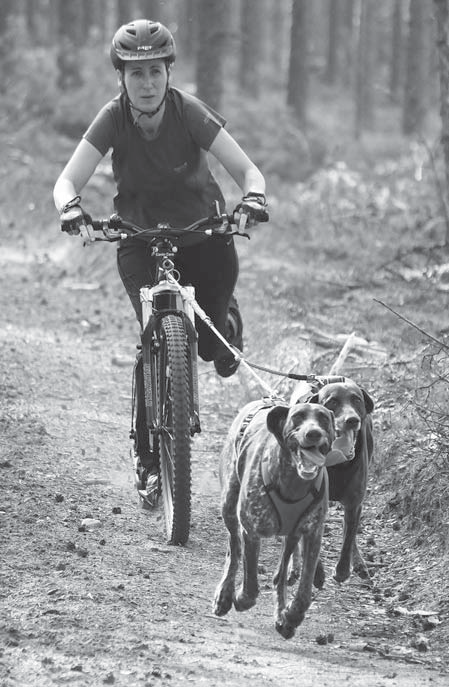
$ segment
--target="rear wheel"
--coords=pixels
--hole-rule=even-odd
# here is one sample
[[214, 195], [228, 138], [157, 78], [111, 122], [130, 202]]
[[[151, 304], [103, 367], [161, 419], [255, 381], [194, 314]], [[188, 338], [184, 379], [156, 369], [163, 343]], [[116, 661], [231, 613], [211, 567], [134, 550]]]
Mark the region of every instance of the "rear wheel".
[[167, 535], [171, 544], [185, 544], [189, 538], [191, 505], [191, 399], [188, 341], [182, 317], [170, 314], [161, 319], [157, 368], [158, 377], [157, 394], [157, 418], [162, 489], [162, 496]]

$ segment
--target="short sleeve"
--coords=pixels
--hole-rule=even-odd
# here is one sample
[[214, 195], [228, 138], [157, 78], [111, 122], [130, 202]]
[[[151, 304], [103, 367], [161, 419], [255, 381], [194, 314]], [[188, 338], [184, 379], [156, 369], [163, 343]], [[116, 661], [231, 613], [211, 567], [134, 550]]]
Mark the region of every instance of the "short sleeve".
[[112, 146], [113, 147], [118, 135], [120, 114], [120, 106], [118, 100], [114, 99], [103, 107], [98, 113], [84, 134], [84, 138], [96, 148], [104, 156]]
[[187, 94], [183, 94], [184, 102], [184, 113], [189, 131], [194, 141], [203, 149], [208, 150], [215, 139], [218, 133], [226, 124], [226, 120], [222, 116], [196, 97]]

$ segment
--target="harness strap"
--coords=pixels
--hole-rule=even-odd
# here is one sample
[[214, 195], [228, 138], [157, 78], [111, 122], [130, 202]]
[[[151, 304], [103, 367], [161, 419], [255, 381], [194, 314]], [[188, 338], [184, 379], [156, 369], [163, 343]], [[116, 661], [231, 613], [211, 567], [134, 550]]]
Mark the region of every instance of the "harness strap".
[[320, 468], [317, 476], [310, 485], [305, 495], [299, 499], [294, 501], [284, 500], [274, 485], [269, 482], [268, 465], [268, 461], [264, 460], [261, 465], [262, 476], [265, 489], [276, 511], [279, 523], [279, 535], [286, 536], [296, 528], [300, 520], [312, 506], [323, 498], [328, 488], [328, 478], [326, 468]]
[[244, 435], [246, 430], [251, 422], [257, 414], [261, 410], [273, 407], [275, 404], [274, 400], [270, 398], [267, 398], [260, 401], [258, 406], [254, 408], [246, 415], [241, 424], [235, 442], [235, 449], [238, 455], [241, 441]]

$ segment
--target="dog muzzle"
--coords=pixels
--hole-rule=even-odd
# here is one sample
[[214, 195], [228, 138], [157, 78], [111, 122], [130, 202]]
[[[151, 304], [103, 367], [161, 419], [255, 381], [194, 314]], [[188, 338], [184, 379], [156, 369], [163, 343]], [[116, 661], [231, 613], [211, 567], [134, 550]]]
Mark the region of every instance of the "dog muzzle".
[[324, 466], [326, 462], [326, 458], [317, 447], [304, 448], [300, 447], [300, 456], [297, 465], [297, 471], [300, 478], [304, 480], [311, 480], [316, 478], [320, 468]]
[[356, 432], [350, 430], [335, 439], [329, 452], [326, 457], [325, 463], [327, 467], [343, 463], [352, 461], [355, 455], [355, 448]]

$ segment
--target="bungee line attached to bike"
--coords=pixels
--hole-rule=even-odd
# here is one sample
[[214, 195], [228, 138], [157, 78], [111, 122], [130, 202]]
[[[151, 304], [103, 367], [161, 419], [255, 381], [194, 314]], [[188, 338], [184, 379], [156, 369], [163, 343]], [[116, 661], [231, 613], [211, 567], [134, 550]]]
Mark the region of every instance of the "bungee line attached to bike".
[[274, 399], [283, 400], [276, 391], [269, 386], [254, 370], [257, 369], [272, 374], [293, 380], [316, 384], [320, 387], [331, 382], [342, 381], [346, 378], [339, 376], [321, 376], [313, 374], [303, 374], [289, 373], [280, 371], [248, 361], [244, 358], [243, 354], [230, 344], [214, 325], [211, 319], [198, 303], [193, 295], [186, 289], [180, 285], [172, 275], [168, 275], [168, 281], [176, 284], [182, 296], [190, 305], [196, 314], [226, 347], [231, 352], [235, 359], [240, 361], [267, 393], [270, 399]]

